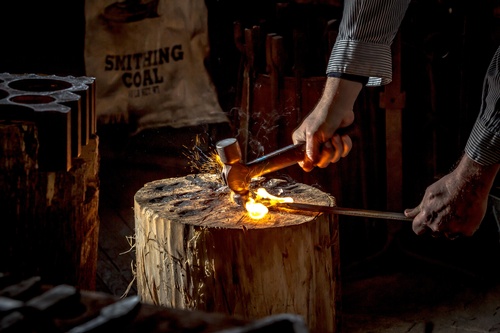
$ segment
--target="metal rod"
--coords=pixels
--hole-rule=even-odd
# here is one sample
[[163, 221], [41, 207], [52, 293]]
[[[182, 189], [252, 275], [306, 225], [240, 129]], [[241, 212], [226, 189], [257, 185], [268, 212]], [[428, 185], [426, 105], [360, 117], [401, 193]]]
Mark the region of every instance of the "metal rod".
[[393, 212], [387, 212], [370, 210], [360, 209], [345, 208], [319, 205], [300, 203], [279, 203], [277, 206], [291, 209], [318, 212], [328, 213], [340, 215], [352, 216], [370, 218], [384, 219], [406, 221], [412, 221], [413, 219], [405, 216], [403, 213]]

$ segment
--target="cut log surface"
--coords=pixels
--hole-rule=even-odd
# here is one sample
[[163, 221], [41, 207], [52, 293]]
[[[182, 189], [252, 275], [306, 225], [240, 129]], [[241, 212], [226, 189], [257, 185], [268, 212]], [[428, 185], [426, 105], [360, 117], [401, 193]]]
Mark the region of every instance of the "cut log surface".
[[[340, 286], [339, 267], [338, 220], [332, 215], [328, 215], [279, 209], [271, 207], [268, 215], [260, 220], [252, 220], [243, 208], [232, 201], [230, 191], [222, 182], [218, 175], [208, 174], [198, 174], [183, 177], [159, 180], [148, 183], [136, 193], [134, 200], [138, 293], [144, 302], [176, 308], [219, 312], [250, 319], [254, 319], [280, 313], [293, 313], [303, 316], [312, 332], [337, 332], [339, 325]], [[295, 201], [334, 206], [335, 201], [333, 197], [313, 187], [278, 179], [262, 179], [252, 182], [251, 190], [262, 187], [275, 196], [291, 196]]]

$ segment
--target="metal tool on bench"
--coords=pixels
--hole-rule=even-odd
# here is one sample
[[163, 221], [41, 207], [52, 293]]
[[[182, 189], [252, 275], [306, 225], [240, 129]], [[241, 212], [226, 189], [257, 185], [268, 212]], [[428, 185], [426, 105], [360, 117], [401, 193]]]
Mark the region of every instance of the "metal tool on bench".
[[75, 287], [67, 285], [59, 285], [47, 291], [26, 301], [10, 297], [22, 297], [27, 295], [40, 288], [39, 277], [34, 277], [11, 286], [0, 291], [0, 331], [4, 332], [13, 332], [17, 331], [22, 332], [34, 331], [47, 332], [54, 332], [58, 331], [53, 321], [49, 319], [49, 313], [62, 313], [68, 308], [72, 308], [80, 300], [80, 293]]
[[[216, 147], [220, 159], [223, 164], [222, 177], [226, 184], [234, 193], [238, 197], [234, 200], [240, 204], [247, 201], [249, 193], [249, 186], [252, 178], [264, 175], [293, 165], [299, 161], [303, 160], [305, 152], [305, 144], [290, 145], [247, 163], [242, 163], [242, 155], [238, 141], [234, 138], [228, 138], [217, 142]], [[413, 219], [406, 217], [403, 213], [378, 211], [359, 209], [355, 209], [335, 207], [298, 203], [281, 203], [277, 206], [292, 209], [362, 217], [397, 220], [411, 221]]]
[[77, 333], [100, 332], [111, 330], [113, 326], [109, 326], [113, 324], [115, 325], [120, 322], [125, 322], [135, 316], [141, 305], [139, 296], [135, 295], [135, 296], [126, 297], [119, 301], [111, 304], [103, 308], [98, 316], [91, 320], [71, 329], [68, 333]]

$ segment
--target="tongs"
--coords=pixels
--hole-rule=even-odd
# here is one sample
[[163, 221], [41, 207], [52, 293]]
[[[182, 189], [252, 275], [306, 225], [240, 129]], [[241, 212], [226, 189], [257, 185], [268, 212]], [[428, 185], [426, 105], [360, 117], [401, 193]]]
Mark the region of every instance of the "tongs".
[[341, 215], [370, 218], [384, 219], [393, 220], [408, 221], [412, 221], [413, 219], [405, 216], [403, 213], [394, 212], [390, 212], [370, 210], [361, 209], [345, 208], [334, 206], [329, 206], [312, 204], [304, 203], [298, 203], [294, 202], [290, 203], [286, 202], [281, 202], [276, 204], [276, 206], [296, 210], [318, 212]]

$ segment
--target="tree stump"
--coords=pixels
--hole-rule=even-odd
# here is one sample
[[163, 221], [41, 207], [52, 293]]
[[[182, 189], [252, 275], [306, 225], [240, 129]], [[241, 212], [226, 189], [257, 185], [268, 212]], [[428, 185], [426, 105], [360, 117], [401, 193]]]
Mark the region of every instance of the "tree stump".
[[[312, 332], [337, 332], [339, 325], [340, 291], [338, 220], [332, 215], [327, 215], [270, 208], [268, 215], [260, 220], [251, 220], [244, 208], [231, 201], [229, 189], [223, 184], [218, 175], [208, 174], [199, 174], [182, 177], [159, 180], [148, 183], [135, 194], [134, 202], [136, 235], [137, 277], [138, 293], [144, 302], [176, 308], [217, 312], [253, 319], [279, 313], [293, 313], [303, 316]], [[298, 202], [306, 202], [333, 206], [335, 199], [317, 189], [303, 184], [274, 179], [268, 181], [262, 180], [252, 183], [251, 188], [262, 187], [275, 196], [289, 196]]]
[[0, 123], [0, 179], [3, 189], [0, 193], [0, 208], [2, 212], [2, 232], [0, 238], [0, 250], [2, 254], [0, 261], [0, 271], [5, 271], [26, 276], [39, 275], [48, 284], [71, 284], [87, 290], [95, 290], [95, 279], [97, 260], [97, 248], [99, 223], [98, 212], [98, 173], [99, 161], [97, 136], [90, 138], [89, 143], [83, 147], [80, 157], [73, 160], [73, 167], [68, 171], [62, 170], [50, 172], [44, 172], [37, 169], [37, 132], [36, 125], [24, 122]]
[[97, 261], [99, 219], [98, 215], [99, 187], [98, 171], [99, 167], [98, 139], [95, 126], [95, 83], [92, 77], [64, 77], [30, 74], [16, 75], [2, 72], [0, 76], [0, 183], [2, 187], [0, 194], [1, 227], [0, 240], [0, 272], [7, 272], [23, 277], [40, 276], [45, 284], [69, 284], [88, 290], [95, 290]]

